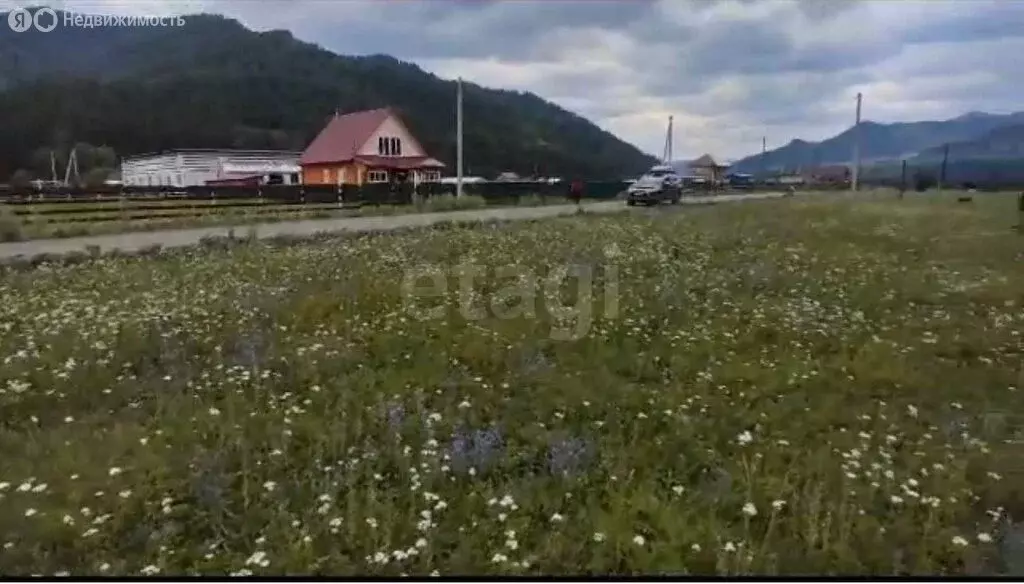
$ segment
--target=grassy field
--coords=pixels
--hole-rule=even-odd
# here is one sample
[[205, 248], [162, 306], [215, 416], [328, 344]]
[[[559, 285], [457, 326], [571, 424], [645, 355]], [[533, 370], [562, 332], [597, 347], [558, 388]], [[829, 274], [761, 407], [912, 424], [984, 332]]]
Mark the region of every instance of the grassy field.
[[[360, 207], [343, 207], [336, 203], [276, 204], [271, 201], [175, 201], [129, 202], [122, 206], [115, 202], [51, 203], [0, 206], [0, 242], [50, 238], [61, 238], [143, 231], [251, 224], [285, 221], [432, 212], [488, 207], [488, 202], [480, 196], [465, 196], [457, 200], [454, 196], [441, 195], [410, 205], [368, 205]], [[567, 203], [563, 197], [522, 197], [517, 202], [497, 203], [491, 206], [535, 206]]]
[[645, 212], [335, 238], [284, 247], [252, 243], [224, 250], [193, 250], [152, 258], [107, 258], [84, 264], [5, 273], [0, 280], [0, 409], [0, 572], [7, 574], [332, 574], [969, 574], [1024, 573], [1024, 235], [1016, 235], [1013, 199], [996, 195], [960, 205], [949, 197], [789, 200]]

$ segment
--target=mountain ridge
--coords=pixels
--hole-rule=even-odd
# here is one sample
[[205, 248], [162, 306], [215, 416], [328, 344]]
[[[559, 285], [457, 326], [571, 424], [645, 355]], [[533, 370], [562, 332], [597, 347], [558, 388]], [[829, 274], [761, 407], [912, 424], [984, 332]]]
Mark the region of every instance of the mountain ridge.
[[[288, 31], [252, 31], [236, 20], [218, 15], [187, 15], [183, 27], [78, 29], [61, 27], [48, 33], [0, 31], [0, 112], [4, 112], [6, 132], [0, 133], [0, 178], [31, 164], [32, 152], [44, 148], [67, 148], [76, 141], [111, 145], [120, 156], [176, 148], [303, 148], [336, 110], [352, 111], [392, 105], [432, 155], [454, 168], [455, 136], [455, 83], [387, 55], [343, 56], [296, 38]], [[466, 171], [490, 176], [509, 170], [520, 174], [581, 175], [591, 178], [617, 178], [645, 171], [657, 160], [572, 112], [530, 93], [487, 88], [464, 82]]]
[[[973, 111], [947, 120], [935, 121], [880, 123], [867, 120], [860, 124], [861, 142], [860, 152], [862, 163], [867, 164], [876, 161], [887, 161], [913, 157], [929, 149], [941, 148], [946, 143], [958, 143], [977, 140], [1001, 127], [1024, 124], [1024, 112], [1000, 114]], [[731, 169], [740, 172], [759, 172], [763, 170], [793, 170], [803, 167], [851, 163], [854, 140], [854, 128], [850, 127], [831, 137], [818, 142], [811, 142], [795, 139], [784, 146], [762, 154], [758, 153], [736, 161]]]

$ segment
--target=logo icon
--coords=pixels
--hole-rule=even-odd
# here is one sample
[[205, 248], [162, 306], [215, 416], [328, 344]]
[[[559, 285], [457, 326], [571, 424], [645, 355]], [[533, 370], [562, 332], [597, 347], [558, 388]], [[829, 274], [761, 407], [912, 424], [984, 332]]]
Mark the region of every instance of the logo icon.
[[[57, 27], [57, 22], [58, 18], [56, 13], [52, 8], [46, 7], [37, 9], [35, 13], [33, 20], [35, 27], [41, 32], [49, 32], [53, 30]], [[44, 15], [49, 15], [49, 22], [45, 21], [40, 17]]]
[[34, 21], [31, 13], [26, 8], [14, 8], [8, 15], [8, 23], [10, 28], [15, 32], [24, 32], [32, 26]]
[[30, 29], [34, 25], [37, 30], [41, 32], [49, 32], [55, 29], [58, 23], [58, 16], [52, 8], [44, 7], [36, 10], [34, 15], [28, 10], [24, 8], [15, 8], [8, 15], [8, 23], [10, 28], [15, 32], [24, 32]]

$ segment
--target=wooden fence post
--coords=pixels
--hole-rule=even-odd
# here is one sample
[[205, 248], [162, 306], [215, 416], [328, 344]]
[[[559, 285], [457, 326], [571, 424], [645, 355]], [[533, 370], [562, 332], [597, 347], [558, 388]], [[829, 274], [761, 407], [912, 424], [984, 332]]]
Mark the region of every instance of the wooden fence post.
[[1018, 196], [1018, 223], [1017, 228], [1019, 234], [1024, 235], [1024, 192], [1020, 192]]

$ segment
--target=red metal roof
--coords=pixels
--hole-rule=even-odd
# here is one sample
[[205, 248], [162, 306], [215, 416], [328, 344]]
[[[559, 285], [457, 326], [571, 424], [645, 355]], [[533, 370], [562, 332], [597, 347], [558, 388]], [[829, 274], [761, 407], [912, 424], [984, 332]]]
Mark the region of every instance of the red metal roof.
[[300, 158], [299, 165], [345, 162], [353, 159], [359, 149], [393, 112], [388, 108], [378, 109], [351, 113], [334, 117], [309, 145]]
[[355, 160], [370, 167], [403, 170], [427, 168], [445, 168], [444, 164], [437, 160], [426, 156], [412, 157], [367, 156], [357, 156]]

